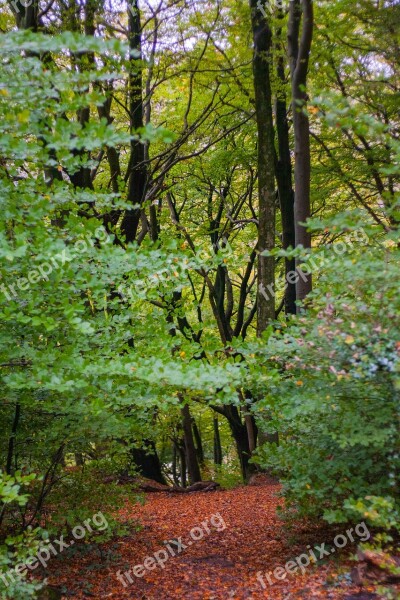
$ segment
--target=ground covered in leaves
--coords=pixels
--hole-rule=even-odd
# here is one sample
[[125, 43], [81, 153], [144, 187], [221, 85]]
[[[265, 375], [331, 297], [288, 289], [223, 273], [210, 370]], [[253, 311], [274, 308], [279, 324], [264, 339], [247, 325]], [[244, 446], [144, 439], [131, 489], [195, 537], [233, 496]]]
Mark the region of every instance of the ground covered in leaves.
[[[320, 598], [362, 600], [383, 597], [373, 594], [373, 588], [359, 588], [351, 583], [349, 575], [352, 565], [350, 557], [356, 551], [356, 544], [350, 544], [335, 554], [327, 563], [311, 564], [303, 574], [293, 574], [280, 581], [273, 579], [272, 586], [264, 576], [265, 590], [257, 579], [257, 572], [269, 572], [308, 551], [306, 546], [332, 542], [333, 531], [299, 522], [289, 527], [280, 520], [276, 510], [279, 503], [279, 485], [265, 479], [255, 485], [228, 490], [184, 494], [152, 493], [146, 495], [146, 503], [142, 506], [127, 503], [120, 511], [121, 520], [134, 517], [140, 521], [142, 528], [126, 537], [103, 545], [102, 552], [76, 553], [72, 556], [54, 559], [49, 567], [49, 584], [63, 590], [63, 598], [99, 598], [149, 600], [226, 600], [231, 598], [239, 600], [269, 598], [274, 600]], [[166, 560], [163, 569], [158, 564], [151, 570], [139, 570], [141, 577], [130, 574], [131, 582], [123, 574], [164, 548], [167, 539], [176, 554]], [[202, 533], [196, 527], [203, 531], [202, 539], [194, 541], [190, 535], [193, 530], [198, 538]], [[178, 548], [182, 541], [186, 548]], [[147, 563], [154, 567], [151, 560]]]

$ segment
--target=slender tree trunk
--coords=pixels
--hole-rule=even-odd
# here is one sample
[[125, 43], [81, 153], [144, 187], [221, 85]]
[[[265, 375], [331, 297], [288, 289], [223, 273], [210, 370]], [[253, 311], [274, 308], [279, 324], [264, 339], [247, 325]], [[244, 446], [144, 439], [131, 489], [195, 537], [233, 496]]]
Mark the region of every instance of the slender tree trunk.
[[192, 419], [189, 407], [185, 402], [181, 408], [182, 422], [186, 455], [186, 461], [190, 485], [197, 482], [201, 481], [201, 475], [194, 441], [192, 427]]
[[247, 428], [244, 424], [240, 428], [234, 426], [230, 423], [232, 434], [234, 438], [238, 454], [240, 461], [241, 470], [244, 482], [247, 482], [256, 469], [255, 465], [248, 462], [251, 457]]
[[[94, 37], [95, 33], [95, 16], [98, 5], [97, 0], [86, 0], [84, 4], [84, 35]], [[82, 166], [75, 172], [69, 175], [71, 181], [75, 188], [93, 189], [93, 185], [91, 175], [91, 168], [87, 166]], [[89, 68], [96, 70], [96, 63], [94, 53], [90, 52], [78, 52], [73, 54], [73, 60], [77, 68], [82, 72]], [[83, 128], [90, 122], [90, 106], [81, 107], [77, 112], [77, 120]], [[79, 156], [83, 162], [87, 162], [90, 158], [90, 152], [84, 150], [74, 151], [75, 156]], [[74, 21], [75, 27], [71, 29], [81, 33], [81, 26], [78, 21]], [[86, 87], [85, 93], [89, 93], [89, 87]]]
[[[295, 248], [294, 198], [292, 164], [290, 149], [287, 98], [285, 89], [286, 83], [285, 64], [282, 45], [280, 41], [281, 35], [280, 27], [277, 32], [278, 43], [277, 52], [277, 74], [280, 86], [277, 95], [275, 106], [276, 126], [278, 142], [278, 155], [276, 163], [276, 176], [279, 194], [282, 225], [282, 245], [285, 250], [290, 247]], [[286, 314], [296, 314], [296, 285], [287, 274], [295, 271], [296, 266], [295, 259], [285, 258], [285, 284], [284, 301]], [[279, 10], [279, 17], [283, 19], [283, 11]]]
[[139, 472], [145, 477], [166, 485], [166, 482], [161, 470], [161, 464], [156, 450], [155, 443], [151, 440], [146, 440], [142, 443], [146, 444], [147, 448], [135, 448], [131, 449], [131, 453], [132, 459]]
[[19, 402], [15, 406], [15, 411], [12, 425], [11, 434], [9, 438], [8, 447], [6, 466], [6, 473], [11, 476], [12, 473], [12, 464], [14, 455], [15, 445], [15, 441], [19, 422], [21, 413], [21, 408]]
[[[130, 49], [136, 54], [131, 60], [129, 80], [129, 96], [130, 130], [132, 135], [139, 129], [143, 127], [143, 102], [142, 91], [143, 87], [141, 37], [141, 22], [139, 6], [139, 0], [134, 0], [131, 4], [128, 0], [129, 40]], [[142, 204], [144, 200], [146, 184], [145, 151], [144, 146], [139, 140], [132, 140], [130, 157], [128, 169], [129, 173], [128, 186], [128, 201], [133, 207], [126, 211], [121, 224], [121, 231], [127, 242], [131, 242], [135, 240], [140, 220]]]
[[179, 486], [179, 482], [177, 474], [177, 463], [178, 457], [177, 446], [175, 442], [173, 442], [173, 447], [172, 468], [172, 475], [175, 486]]
[[224, 414], [228, 420], [229, 425], [235, 442], [240, 463], [242, 474], [244, 481], [247, 481], [251, 475], [256, 469], [255, 465], [248, 462], [251, 456], [247, 426], [242, 421], [239, 410], [234, 406], [227, 406], [225, 409]]
[[187, 469], [186, 464], [186, 455], [184, 443], [181, 443], [178, 448], [179, 449], [180, 467], [180, 477], [181, 485], [182, 487], [186, 487], [187, 483], [186, 474]]
[[[23, 30], [31, 30], [35, 33], [42, 24], [39, 18], [39, 0], [34, 0], [29, 6], [27, 2], [17, 0], [8, 0], [9, 6], [15, 18], [18, 29]], [[44, 167], [44, 175], [45, 181], [48, 186], [51, 186], [54, 180], [62, 181], [62, 173], [55, 167]], [[57, 156], [54, 149], [48, 149], [48, 154], [50, 158], [57, 162]], [[55, 225], [62, 225], [63, 219], [63, 215], [66, 211], [61, 211], [61, 217], [52, 221]], [[41, 57], [44, 62], [49, 58], [49, 54], [46, 53]], [[39, 137], [42, 141], [44, 146], [46, 146], [46, 142], [44, 137]], [[49, 127], [45, 126], [45, 130]]]
[[222, 449], [220, 437], [219, 428], [218, 417], [214, 416], [213, 420], [214, 442], [214, 462], [217, 466], [222, 464]]
[[[275, 207], [276, 203], [275, 184], [275, 157], [270, 70], [272, 35], [265, 11], [260, 11], [260, 3], [256, 0], [250, 0], [252, 29], [254, 46], [253, 59], [253, 72], [258, 140], [258, 178], [259, 200], [258, 251], [271, 250], [275, 247]], [[275, 259], [271, 256], [266, 257], [260, 255], [258, 261], [257, 331], [258, 335], [262, 334], [271, 321], [275, 320]]]
[[[295, 200], [294, 204], [295, 236], [296, 246], [311, 247], [311, 235], [303, 224], [311, 215], [310, 200], [310, 185], [311, 169], [309, 121], [306, 110], [307, 100], [307, 94], [306, 87], [309, 62], [313, 33], [313, 0], [293, 0], [290, 5], [288, 37], [288, 47], [291, 71], [292, 93], [293, 122], [295, 141]], [[312, 279], [311, 274], [304, 275], [297, 278], [296, 289], [297, 300], [304, 300], [312, 288]]]
[[257, 430], [254, 418], [252, 415], [246, 413], [245, 418], [245, 422], [248, 436], [250, 453], [253, 453], [255, 451], [257, 443]]
[[200, 432], [198, 427], [194, 418], [192, 418], [192, 425], [194, 438], [196, 447], [196, 451], [198, 459], [199, 465], [203, 465], [204, 463], [204, 454], [202, 441]]
[[[275, 161], [274, 134], [272, 104], [271, 77], [272, 45], [272, 33], [267, 13], [260, 9], [260, 0], [250, 0], [252, 36], [253, 40], [253, 76], [257, 129], [258, 169], [258, 199], [259, 203], [258, 220], [258, 242], [257, 247], [258, 253], [257, 276], [258, 280], [257, 299], [257, 336], [261, 336], [270, 323], [275, 320], [275, 258], [271, 256], [262, 256], [263, 251], [272, 251], [275, 246], [276, 222]], [[247, 480], [253, 468], [248, 462], [255, 445], [256, 440], [250, 422], [243, 425], [239, 415], [240, 425], [229, 422], [234, 436], [240, 458], [243, 477]]]

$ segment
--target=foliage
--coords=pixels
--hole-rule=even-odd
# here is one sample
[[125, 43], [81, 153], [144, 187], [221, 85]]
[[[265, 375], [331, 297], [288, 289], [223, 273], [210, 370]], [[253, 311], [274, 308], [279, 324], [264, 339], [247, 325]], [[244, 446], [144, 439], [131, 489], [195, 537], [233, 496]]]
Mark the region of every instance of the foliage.
[[[2, 420], [9, 424], [18, 413], [17, 438], [24, 467], [43, 472], [45, 485], [38, 500], [41, 505], [59, 476], [60, 465], [66, 453], [88, 452], [105, 441], [145, 437], [151, 422], [153, 407], [166, 408], [170, 403], [179, 404], [176, 388], [190, 389], [214, 398], [216, 386], [220, 388], [215, 402], [236, 396], [235, 383], [240, 377], [240, 369], [233, 364], [226, 367], [185, 360], [184, 345], [178, 359], [170, 358], [179, 347], [170, 334], [170, 326], [157, 308], [145, 309], [142, 300], [171, 295], [180, 288], [188, 270], [205, 266], [207, 259], [188, 256], [187, 252], [177, 250], [178, 244], [171, 238], [165, 250], [145, 245], [140, 250], [135, 246], [122, 250], [100, 224], [92, 208], [110, 205], [115, 209], [124, 203], [112, 193], [74, 187], [54, 178], [50, 186], [40, 175], [39, 168], [52, 169], [57, 165], [52, 157], [55, 150], [63, 163], [56, 168], [70, 177], [74, 170], [94, 166], [86, 151], [122, 145], [130, 138], [102, 121], [85, 128], [70, 124], [63, 116], [66, 109], [75, 110], [105, 102], [97, 93], [81, 93], [94, 78], [90, 72], [77, 75], [54, 70], [34, 56], [50, 51], [61, 56], [66, 44], [78, 41], [65, 35], [58, 39], [36, 38], [29, 34], [19, 35], [19, 47], [30, 51], [23, 60], [6, 36], [2, 42], [2, 52], [7, 59], [1, 73], [2, 153], [9, 158], [2, 182], [2, 208], [1, 239], [3, 295], [1, 337], [1, 359], [4, 376]], [[123, 69], [125, 48], [116, 44], [111, 46], [92, 40], [87, 48], [91, 51], [120, 53]], [[96, 78], [114, 80], [119, 75], [106, 69], [96, 72]], [[10, 86], [10, 69], [17, 74]], [[88, 212], [87, 218], [78, 218], [79, 211]], [[5, 437], [2, 441], [5, 456], [8, 441]], [[28, 97], [33, 110], [27, 114]], [[132, 323], [133, 311], [138, 314]]]
[[128, 531], [135, 528], [137, 524], [134, 519], [121, 523], [117, 516], [118, 509], [126, 502], [140, 503], [143, 499], [132, 484], [121, 485], [116, 480], [116, 465], [107, 461], [92, 461], [82, 467], [74, 467], [66, 470], [63, 474], [62, 478], [48, 498], [48, 504], [51, 509], [45, 520], [44, 525], [49, 535], [69, 534], [74, 527], [82, 523], [98, 512], [100, 507], [109, 525], [102, 532], [93, 527], [93, 532], [88, 532], [85, 536], [85, 542], [92, 539], [99, 543], [123, 535]]
[[[330, 522], [345, 522], [360, 514], [373, 526], [389, 530], [395, 527], [399, 493], [399, 469], [400, 333], [398, 317], [400, 306], [397, 291], [399, 272], [399, 233], [396, 227], [386, 228], [361, 212], [347, 211], [337, 215], [328, 221], [311, 220], [309, 225], [317, 235], [331, 234], [333, 243], [321, 246], [309, 255], [302, 253], [303, 269], [312, 272], [317, 282], [314, 292], [310, 294], [306, 312], [289, 323], [283, 323], [260, 354], [268, 360], [267, 364], [282, 371], [279, 380], [256, 410], [261, 419], [272, 408], [272, 425], [281, 432], [279, 446], [265, 446], [258, 451], [262, 464], [272, 467], [283, 477], [286, 500], [305, 514], [323, 517]], [[392, 148], [393, 158], [390, 168], [391, 176], [399, 173], [398, 143], [392, 139], [386, 126], [372, 118], [361, 114], [345, 99], [330, 97], [315, 100], [327, 124], [340, 123], [350, 134], [360, 132], [372, 139], [374, 149], [381, 147]], [[395, 195], [386, 206], [386, 214], [390, 219], [397, 209], [399, 198]], [[380, 165], [379, 175], [389, 172], [387, 165]]]
[[[366, 496], [365, 499], [361, 499], [355, 500], [351, 498], [345, 501], [344, 506], [348, 514], [353, 514], [356, 519], [366, 518], [375, 528], [385, 531], [392, 531], [399, 530], [400, 522], [398, 508], [395, 504], [395, 499], [375, 496]], [[387, 541], [393, 539], [385, 533], [380, 536]]]
[[[280, 444], [276, 447], [265, 446], [259, 453], [263, 465], [272, 467], [282, 476], [287, 500], [300, 508], [301, 512], [317, 516], [323, 515], [329, 522], [344, 522], [354, 515], [354, 506], [371, 496], [382, 497], [381, 506], [375, 504], [376, 518], [367, 509], [363, 516], [372, 525], [381, 525], [387, 517], [384, 500], [396, 504], [398, 496], [399, 440], [398, 418], [400, 381], [400, 333], [397, 316], [400, 310], [397, 291], [399, 251], [389, 239], [381, 238], [377, 249], [375, 235], [368, 245], [346, 251], [342, 256], [325, 249], [323, 271], [318, 272], [318, 290], [314, 292], [306, 314], [280, 330], [257, 355], [282, 371], [282, 377], [257, 407], [260, 417], [272, 407], [273, 426], [280, 429]], [[314, 263], [319, 264], [317, 251]]]
[[[312, 251], [286, 247], [297, 183], [291, 181], [296, 154], [291, 81], [292, 57], [287, 54], [288, 19], [285, 3], [264, 3], [269, 12], [261, 36], [271, 29], [270, 80], [272, 100], [266, 108], [273, 116], [276, 157], [260, 172], [257, 118], [260, 107], [254, 89], [252, 41], [262, 42], [251, 28], [262, 21], [259, 3], [245, 0], [130, 2], [101, 3], [89, 0], [70, 4], [33, 0], [31, 8], [16, 0], [0, 14], [0, 364], [3, 385], [0, 395], [2, 525], [13, 534], [3, 560], [33, 544], [44, 524], [52, 536], [103, 510], [112, 526], [96, 540], [104, 541], [122, 529], [114, 513], [128, 502], [141, 500], [134, 488], [115, 484], [119, 476], [136, 475], [152, 450], [161, 461], [160, 475], [183, 483], [190, 439], [197, 434], [192, 455], [202, 458], [202, 477], [216, 479], [227, 488], [237, 485], [239, 464], [245, 480], [253, 468], [246, 464], [259, 437], [252, 463], [278, 474], [291, 515], [321, 517], [334, 524], [363, 518], [388, 541], [398, 525], [399, 474], [399, 218], [398, 1], [344, 0], [315, 4], [315, 32], [307, 84], [310, 130]], [[313, 272], [314, 290], [296, 317], [285, 315], [286, 269], [294, 259]], [[260, 284], [263, 247], [274, 247], [275, 318], [260, 335]], [[262, 238], [258, 186], [267, 169], [270, 176], [270, 205], [279, 215], [267, 245]], [[182, 408], [189, 408], [186, 431]], [[279, 445], [269, 441], [279, 433]], [[289, 169], [282, 175], [286, 155]]]
[[210, 479], [218, 481], [223, 489], [233, 489], [242, 484], [242, 478], [238, 463], [236, 459], [237, 458], [229, 460], [229, 458], [222, 465], [216, 465], [212, 463], [206, 465], [206, 470], [207, 474], [210, 473]]
[[[28, 558], [35, 555], [40, 545], [42, 533], [39, 528], [29, 528], [19, 535], [8, 535], [0, 547], [0, 594], [2, 598], [8, 598], [18, 600], [22, 600], [28, 597], [33, 597], [37, 591], [41, 589], [42, 584], [37, 581], [27, 581], [24, 576], [13, 571], [10, 578], [11, 570], [18, 564], [22, 563]], [[14, 476], [10, 476], [0, 471], [0, 495], [1, 517], [3, 519], [4, 509], [6, 505], [14, 509], [22, 507], [27, 503], [30, 486], [35, 477], [34, 475], [23, 475], [17, 471]]]

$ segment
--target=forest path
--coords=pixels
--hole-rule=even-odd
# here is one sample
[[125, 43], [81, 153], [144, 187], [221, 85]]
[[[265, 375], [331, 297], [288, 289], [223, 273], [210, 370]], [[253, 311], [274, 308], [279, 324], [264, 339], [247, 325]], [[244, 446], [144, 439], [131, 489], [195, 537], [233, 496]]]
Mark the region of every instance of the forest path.
[[[310, 565], [303, 575], [291, 574], [279, 581], [271, 574], [272, 586], [264, 575], [265, 590], [257, 579], [257, 572], [269, 572], [308, 551], [307, 546], [331, 541], [332, 533], [298, 523], [290, 530], [280, 521], [276, 511], [279, 501], [279, 484], [264, 482], [259, 485], [235, 488], [231, 490], [183, 494], [151, 493], [146, 495], [146, 504], [142, 506], [127, 504], [119, 513], [122, 518], [138, 518], [143, 527], [140, 531], [105, 545], [109, 559], [102, 561], [91, 554], [77, 558], [70, 557], [56, 569], [51, 568], [52, 574], [49, 580], [53, 585], [63, 585], [68, 590], [64, 598], [99, 598], [146, 600], [239, 600], [269, 598], [273, 600], [320, 598], [378, 598], [369, 594], [356, 595], [356, 589], [347, 585], [343, 587], [327, 586], [326, 581], [334, 582], [337, 565], [331, 562], [327, 565]], [[148, 559], [147, 564], [151, 569], [138, 568], [139, 576], [124, 574], [151, 557], [156, 554], [163, 567]], [[163, 541], [176, 540], [170, 547], [175, 556], [171, 556]]]

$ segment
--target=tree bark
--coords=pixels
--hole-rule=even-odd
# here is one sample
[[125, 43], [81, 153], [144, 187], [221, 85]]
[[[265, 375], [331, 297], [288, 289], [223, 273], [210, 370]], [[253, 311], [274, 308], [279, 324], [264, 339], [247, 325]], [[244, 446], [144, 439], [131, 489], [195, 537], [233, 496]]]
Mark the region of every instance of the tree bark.
[[202, 441], [200, 432], [198, 427], [194, 418], [192, 418], [192, 424], [193, 432], [196, 448], [196, 452], [198, 459], [199, 465], [205, 464], [204, 463], [204, 453]]
[[234, 437], [237, 450], [240, 461], [241, 470], [244, 482], [247, 482], [256, 469], [255, 465], [248, 462], [251, 457], [247, 428], [244, 424], [240, 427], [234, 425], [230, 423], [232, 435]]
[[[285, 250], [290, 247], [295, 248], [294, 194], [293, 185], [293, 174], [290, 148], [287, 100], [287, 95], [285, 89], [286, 84], [285, 63], [283, 54], [284, 50], [281, 46], [280, 40], [281, 36], [281, 29], [278, 29], [277, 34], [278, 41], [277, 54], [277, 74], [280, 86], [278, 90], [275, 106], [276, 125], [278, 144], [278, 154], [276, 164], [276, 176], [279, 194], [282, 226], [282, 245]], [[296, 314], [296, 284], [289, 281], [288, 274], [295, 271], [296, 266], [294, 258], [285, 258], [285, 281], [284, 304], [286, 314]], [[278, 17], [283, 18], [283, 13], [280, 9]]]
[[146, 444], [147, 448], [135, 448], [131, 449], [131, 453], [132, 459], [139, 472], [145, 477], [166, 485], [166, 482], [161, 470], [161, 464], [156, 450], [155, 443], [151, 440], [146, 440], [142, 443]]
[[173, 442], [173, 448], [172, 467], [172, 476], [175, 486], [179, 486], [178, 476], [177, 475], [177, 447], [175, 442]]
[[186, 455], [185, 448], [184, 444], [180, 444], [178, 447], [179, 452], [180, 464], [180, 477], [181, 485], [182, 487], [186, 487], [187, 482], [186, 477], [186, 469], [187, 471], [186, 462]]
[[12, 465], [14, 455], [16, 436], [19, 422], [21, 413], [21, 407], [19, 403], [16, 403], [15, 407], [15, 411], [12, 425], [11, 434], [9, 438], [6, 465], [6, 474], [11, 475], [13, 470]]
[[201, 481], [201, 475], [194, 441], [192, 427], [192, 419], [189, 407], [186, 402], [181, 408], [182, 422], [186, 456], [186, 461], [190, 485], [195, 483]]
[[[310, 187], [311, 169], [309, 121], [306, 108], [308, 98], [306, 89], [309, 60], [313, 35], [313, 0], [293, 0], [290, 5], [288, 39], [288, 45], [291, 73], [293, 122], [295, 141], [295, 199], [294, 203], [295, 237], [296, 246], [311, 247], [311, 235], [303, 224], [311, 215], [310, 198]], [[303, 301], [312, 289], [312, 274], [305, 274], [296, 282], [296, 294], [297, 300]]]
[[[275, 206], [276, 202], [275, 185], [275, 155], [270, 70], [272, 35], [265, 11], [260, 11], [260, 3], [256, 0], [250, 0], [252, 30], [254, 47], [253, 56], [253, 73], [258, 141], [258, 180], [259, 202], [258, 248], [259, 254], [265, 250], [273, 250], [275, 243]], [[275, 318], [275, 259], [271, 256], [259, 256], [258, 261], [257, 329], [257, 334], [261, 335], [266, 328]]]
[[251, 475], [256, 469], [255, 465], [248, 462], [251, 456], [248, 433], [246, 425], [242, 421], [239, 410], [234, 406], [226, 406], [223, 414], [226, 416], [235, 442], [240, 463], [242, 474], [244, 481], [247, 481]]
[[253, 416], [249, 414], [245, 414], [245, 422], [248, 436], [250, 453], [253, 453], [255, 451], [257, 443], [257, 431], [255, 421]]
[[214, 464], [219, 465], [223, 464], [222, 463], [222, 450], [220, 437], [219, 428], [218, 417], [214, 416], [213, 420], [214, 440]]
[[[138, 129], [143, 127], [143, 92], [141, 22], [139, 6], [139, 0], [134, 0], [131, 4], [128, 0], [129, 40], [130, 50], [135, 54], [131, 59], [129, 79], [129, 98], [130, 130], [131, 134], [136, 133]], [[144, 162], [145, 156], [144, 144], [138, 140], [132, 140], [128, 171], [128, 201], [133, 207], [125, 212], [121, 225], [121, 231], [127, 243], [135, 241], [140, 219], [142, 205], [144, 201], [147, 175]]]

